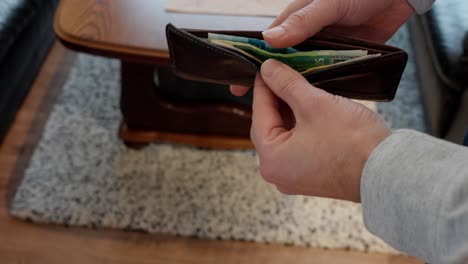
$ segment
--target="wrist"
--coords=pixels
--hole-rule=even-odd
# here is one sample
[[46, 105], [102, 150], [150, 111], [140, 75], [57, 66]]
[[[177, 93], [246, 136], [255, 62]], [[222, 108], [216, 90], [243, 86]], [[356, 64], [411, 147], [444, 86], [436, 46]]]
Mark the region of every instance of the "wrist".
[[367, 132], [362, 132], [362, 135], [366, 138], [361, 143], [357, 142], [355, 149], [360, 151], [355, 156], [356, 160], [355, 163], [356, 165], [355, 170], [351, 170], [354, 172], [350, 177], [351, 179], [350, 186], [351, 188], [348, 201], [349, 200], [353, 202], [360, 203], [361, 201], [361, 180], [365, 165], [377, 147], [386, 139], [391, 135], [391, 130], [382, 123], [377, 125], [370, 134], [368, 130]]

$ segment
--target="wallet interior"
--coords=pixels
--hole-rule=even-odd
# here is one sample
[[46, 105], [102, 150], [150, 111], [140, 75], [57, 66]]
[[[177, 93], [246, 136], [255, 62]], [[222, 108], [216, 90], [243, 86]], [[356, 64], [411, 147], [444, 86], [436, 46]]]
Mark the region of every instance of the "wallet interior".
[[[324, 33], [320, 33], [293, 47], [301, 51], [326, 50], [367, 50], [369, 55], [380, 53], [381, 56], [342, 64], [332, 65], [303, 74], [310, 83], [331, 93], [355, 99], [360, 99], [382, 101], [388, 101], [393, 99], [407, 62], [407, 53], [400, 49], [395, 47]], [[224, 34], [262, 39], [262, 32], [244, 31], [224, 31], [179, 29], [169, 23], [166, 29], [168, 44], [175, 73], [181, 77], [192, 80], [223, 84], [234, 84], [248, 86], [252, 86], [256, 75], [261, 65], [257, 62], [251, 60], [240, 54], [207, 41], [208, 33]]]

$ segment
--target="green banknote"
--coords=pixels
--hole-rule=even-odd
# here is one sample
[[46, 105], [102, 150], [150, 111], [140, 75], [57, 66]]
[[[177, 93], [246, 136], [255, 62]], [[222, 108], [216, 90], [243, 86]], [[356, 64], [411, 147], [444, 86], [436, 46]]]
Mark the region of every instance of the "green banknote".
[[266, 51], [274, 53], [278, 53], [289, 54], [298, 52], [299, 51], [295, 49], [290, 47], [288, 48], [275, 48], [269, 45], [263, 40], [258, 39], [254, 38], [250, 38], [237, 36], [227, 35], [222, 34], [208, 33], [208, 39], [211, 40], [222, 40], [241, 43], [249, 44], [256, 47]]
[[253, 44], [255, 39], [251, 39], [239, 37], [241, 42], [226, 40], [229, 36], [232, 40], [238, 38], [234, 36], [221, 35], [225, 39], [219, 39], [218, 35], [213, 35], [208, 40], [212, 43], [218, 45], [244, 55], [260, 64], [269, 59], [275, 59], [288, 65], [299, 72], [304, 73], [319, 69], [333, 65], [345, 63], [349, 63], [355, 61], [380, 56], [380, 54], [376, 54], [368, 55], [368, 52], [364, 50], [331, 50], [309, 51], [281, 52], [281, 49], [267, 48], [264, 49], [260, 44]]
[[306, 70], [300, 72], [300, 73], [305, 74], [321, 69], [323, 69], [331, 66], [343, 64], [346, 64], [357, 61], [365, 60], [373, 58], [379, 57], [383, 54], [379, 53], [377, 54], [372, 54], [360, 57], [355, 58], [350, 60], [340, 62], [333, 64], [315, 67], [310, 68]]

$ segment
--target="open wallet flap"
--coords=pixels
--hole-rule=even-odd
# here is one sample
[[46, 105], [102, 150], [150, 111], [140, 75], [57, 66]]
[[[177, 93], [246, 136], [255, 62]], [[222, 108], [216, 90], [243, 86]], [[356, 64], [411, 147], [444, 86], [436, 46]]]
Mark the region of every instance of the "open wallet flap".
[[[381, 53], [381, 56], [347, 63], [334, 65], [303, 74], [310, 83], [333, 94], [355, 99], [382, 101], [391, 101], [394, 97], [407, 62], [408, 56], [406, 52], [396, 47], [378, 44], [357, 39], [339, 36], [326, 33], [320, 33], [293, 47], [302, 51], [325, 50], [366, 50], [371, 54]], [[221, 84], [230, 84], [248, 86], [252, 87], [257, 73], [261, 65], [235, 52], [211, 43], [206, 40], [208, 33], [214, 33], [247, 37], [262, 39], [262, 32], [246, 31], [227, 31], [179, 29], [168, 23], [166, 30], [168, 45], [175, 74], [186, 79]]]

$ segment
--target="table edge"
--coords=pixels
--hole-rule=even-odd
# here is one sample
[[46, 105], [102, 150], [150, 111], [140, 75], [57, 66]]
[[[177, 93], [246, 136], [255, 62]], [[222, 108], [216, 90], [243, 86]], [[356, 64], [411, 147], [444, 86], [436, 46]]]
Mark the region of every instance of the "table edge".
[[170, 56], [168, 51], [144, 48], [127, 47], [125, 46], [102, 41], [84, 39], [67, 31], [60, 23], [60, 18], [63, 14], [62, 9], [65, 2], [61, 0], [54, 16], [53, 27], [58, 39], [62, 42], [63, 45], [70, 49], [77, 51], [113, 58], [117, 58], [126, 61], [138, 62], [146, 64], [159, 64], [166, 65], [170, 64]]

